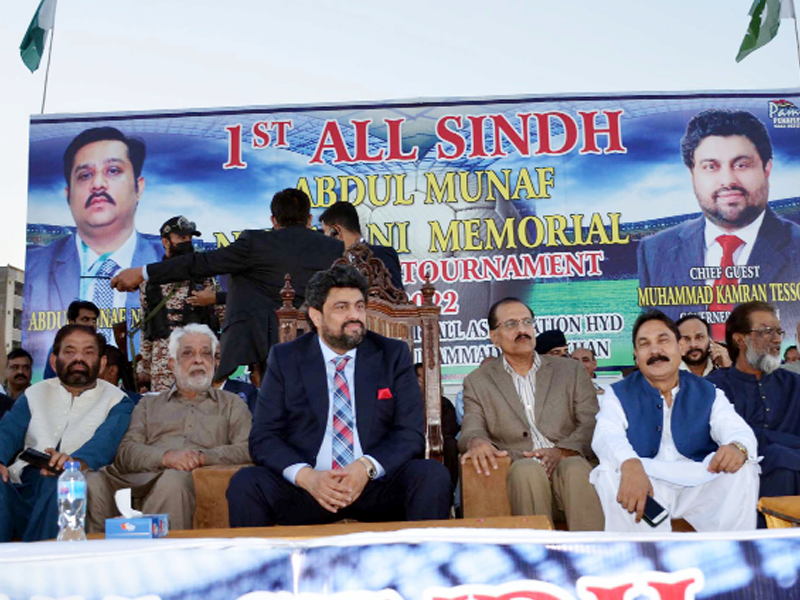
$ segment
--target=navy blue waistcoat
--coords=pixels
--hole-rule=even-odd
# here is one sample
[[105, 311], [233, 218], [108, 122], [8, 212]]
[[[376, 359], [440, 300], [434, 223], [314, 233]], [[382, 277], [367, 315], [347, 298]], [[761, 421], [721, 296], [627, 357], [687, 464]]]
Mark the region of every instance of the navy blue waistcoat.
[[[680, 454], [700, 463], [708, 454], [717, 450], [718, 446], [710, 436], [711, 411], [717, 391], [713, 384], [700, 377], [682, 370], [679, 374], [679, 391], [673, 400], [671, 419], [671, 430], [674, 443]], [[628, 422], [627, 437], [637, 454], [643, 458], [653, 458], [657, 455], [661, 442], [663, 418], [663, 400], [658, 390], [649, 383], [641, 372], [637, 371], [621, 381], [611, 385], [620, 401]]]

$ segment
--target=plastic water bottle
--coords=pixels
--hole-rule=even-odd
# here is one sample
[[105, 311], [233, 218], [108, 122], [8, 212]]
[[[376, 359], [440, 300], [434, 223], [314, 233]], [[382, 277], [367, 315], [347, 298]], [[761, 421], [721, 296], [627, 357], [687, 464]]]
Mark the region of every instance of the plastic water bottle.
[[80, 463], [76, 461], [67, 461], [65, 465], [65, 469], [58, 479], [57, 489], [58, 517], [59, 532], [57, 541], [77, 541], [86, 540], [84, 525], [85, 521], [87, 497], [87, 486], [86, 479], [80, 470]]

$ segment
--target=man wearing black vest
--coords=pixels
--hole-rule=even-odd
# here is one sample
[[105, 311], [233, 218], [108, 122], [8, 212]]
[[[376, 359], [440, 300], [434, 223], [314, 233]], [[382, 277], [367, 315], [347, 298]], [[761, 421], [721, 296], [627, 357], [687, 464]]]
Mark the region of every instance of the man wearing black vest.
[[[736, 412], [725, 394], [708, 381], [680, 368], [681, 358], [678, 329], [671, 319], [657, 310], [640, 315], [633, 328], [634, 355], [639, 371], [610, 387], [599, 410], [592, 446], [601, 463], [590, 476], [604, 509], [606, 531], [641, 532], [671, 530], [670, 519], [684, 518], [698, 531], [729, 531], [755, 529], [758, 492], [757, 444], [752, 430]], [[667, 510], [670, 516], [652, 529], [642, 518], [648, 494]]]

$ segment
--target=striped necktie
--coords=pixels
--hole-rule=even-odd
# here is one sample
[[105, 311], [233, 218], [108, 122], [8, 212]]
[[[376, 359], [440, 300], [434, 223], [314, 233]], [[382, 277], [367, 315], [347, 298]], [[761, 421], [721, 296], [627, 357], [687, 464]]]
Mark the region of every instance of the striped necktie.
[[349, 387], [345, 376], [344, 369], [350, 357], [344, 356], [330, 360], [335, 366], [333, 401], [333, 429], [332, 452], [332, 470], [342, 470], [354, 460], [353, 431], [353, 410]]
[[[114, 305], [114, 292], [110, 285], [110, 280], [120, 268], [118, 264], [112, 259], [107, 259], [103, 263], [97, 273], [94, 284], [93, 303], [100, 309], [112, 309]], [[113, 343], [113, 331], [110, 329], [98, 329], [98, 332], [102, 334], [109, 343]]]

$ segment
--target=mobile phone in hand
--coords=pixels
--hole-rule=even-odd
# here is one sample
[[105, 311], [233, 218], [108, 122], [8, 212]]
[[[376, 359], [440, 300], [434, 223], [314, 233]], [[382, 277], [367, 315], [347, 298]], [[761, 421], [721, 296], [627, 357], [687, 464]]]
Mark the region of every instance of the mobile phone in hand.
[[651, 496], [647, 496], [645, 507], [643, 514], [643, 520], [652, 527], [656, 527], [664, 521], [669, 515], [668, 511], [653, 498]]
[[45, 469], [53, 473], [60, 473], [62, 470], [55, 467], [51, 467], [49, 463], [51, 458], [48, 454], [39, 451], [32, 448], [26, 448], [19, 456], [19, 458], [34, 467], [40, 469]]

